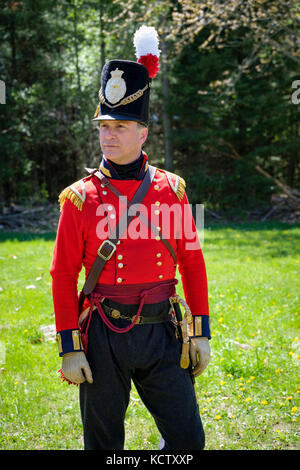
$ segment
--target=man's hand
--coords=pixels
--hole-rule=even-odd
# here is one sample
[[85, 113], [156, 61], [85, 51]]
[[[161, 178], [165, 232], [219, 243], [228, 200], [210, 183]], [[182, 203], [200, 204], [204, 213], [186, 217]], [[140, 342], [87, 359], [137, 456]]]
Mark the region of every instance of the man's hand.
[[210, 360], [210, 356], [211, 352], [208, 338], [204, 337], [200, 337], [198, 338], [192, 338], [190, 344], [190, 356], [192, 364], [192, 374], [196, 377], [200, 375], [204, 371], [208, 364]]
[[62, 371], [66, 379], [74, 383], [78, 384], [83, 383], [86, 379], [89, 383], [93, 383], [92, 373], [85, 355], [82, 351], [73, 352], [67, 353], [63, 355], [62, 364]]

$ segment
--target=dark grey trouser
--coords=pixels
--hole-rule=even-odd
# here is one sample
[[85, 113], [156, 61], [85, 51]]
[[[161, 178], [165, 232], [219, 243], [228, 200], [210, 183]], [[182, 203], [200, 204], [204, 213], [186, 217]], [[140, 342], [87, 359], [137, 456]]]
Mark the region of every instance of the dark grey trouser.
[[[80, 385], [80, 403], [84, 434], [84, 442], [85, 450], [123, 450], [125, 437], [124, 426], [124, 419], [130, 396], [131, 381], [132, 379], [143, 402], [153, 416], [162, 437], [165, 441], [165, 449], [176, 450], [203, 450], [205, 441], [204, 432], [197, 405], [194, 388], [188, 370], [180, 368], [180, 345], [175, 336], [174, 327], [171, 322], [153, 324], [137, 325], [127, 333], [115, 333], [107, 328], [95, 309], [90, 325], [87, 358], [93, 374], [93, 385], [86, 382]], [[113, 320], [120, 328], [128, 325], [125, 320]]]

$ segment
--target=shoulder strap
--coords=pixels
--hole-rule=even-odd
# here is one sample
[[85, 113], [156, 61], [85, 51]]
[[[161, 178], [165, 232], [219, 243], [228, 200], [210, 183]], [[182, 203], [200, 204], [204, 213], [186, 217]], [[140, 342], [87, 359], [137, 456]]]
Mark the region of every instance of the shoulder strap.
[[[83, 289], [84, 295], [89, 295], [93, 290], [106, 263], [112, 256], [116, 249], [116, 243], [122, 235], [130, 222], [134, 216], [132, 216], [127, 219], [127, 210], [124, 215], [120, 219], [113, 233], [108, 240], [105, 240], [98, 249], [97, 253], [98, 255], [91, 268], [85, 282]], [[141, 184], [130, 203], [130, 204], [141, 204], [152, 182], [155, 173], [152, 169], [147, 172]], [[116, 194], [121, 195], [116, 188], [115, 189], [108, 179], [106, 178], [98, 171], [94, 173], [104, 185], [108, 187]]]
[[[164, 237], [162, 231], [158, 231], [156, 226], [153, 225], [150, 220], [146, 218], [143, 214], [140, 213], [139, 216], [141, 220], [146, 224], [155, 235], [157, 237], [159, 237], [162, 242], [166, 247], [169, 251], [174, 261], [175, 266], [177, 263], [177, 259], [176, 254], [172, 246], [168, 240]], [[96, 176], [100, 179], [101, 183], [111, 189], [114, 194], [118, 197], [123, 196], [118, 190], [118, 189], [113, 186], [108, 178], [107, 178], [100, 172], [94, 172], [95, 176]], [[127, 203], [128, 209], [131, 205], [139, 203], [139, 199], [140, 193], [144, 193], [143, 192], [142, 184], [139, 189], [136, 193], [134, 197], [131, 201]], [[149, 172], [149, 175], [152, 184], [152, 182], [157, 168], [149, 164], [148, 171], [145, 176], [144, 181], [147, 176]], [[124, 228], [123, 233], [127, 227], [133, 217], [128, 220], [128, 224]], [[118, 229], [121, 224], [119, 222], [119, 226], [115, 228]], [[127, 218], [127, 213], [123, 216]], [[142, 198], [144, 199], [145, 194]], [[121, 236], [119, 234], [119, 239]]]

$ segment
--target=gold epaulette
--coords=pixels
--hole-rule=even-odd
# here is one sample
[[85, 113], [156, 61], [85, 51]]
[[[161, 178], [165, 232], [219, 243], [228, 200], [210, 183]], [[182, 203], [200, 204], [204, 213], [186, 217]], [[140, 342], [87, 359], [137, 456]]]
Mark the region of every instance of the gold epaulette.
[[[180, 176], [170, 172], [166, 171], [166, 174], [170, 185], [172, 189], [175, 193], [180, 201], [181, 201], [184, 195], [186, 186], [185, 180], [181, 177]], [[173, 181], [175, 178], [175, 184], [174, 181]]]
[[[62, 211], [63, 206], [67, 198], [68, 199], [81, 211], [86, 197], [86, 192], [84, 183], [82, 179], [65, 188], [60, 194], [58, 198], [58, 200], [60, 204], [60, 211]], [[82, 192], [80, 193], [78, 189], [74, 186], [78, 184], [79, 183], [80, 184]]]

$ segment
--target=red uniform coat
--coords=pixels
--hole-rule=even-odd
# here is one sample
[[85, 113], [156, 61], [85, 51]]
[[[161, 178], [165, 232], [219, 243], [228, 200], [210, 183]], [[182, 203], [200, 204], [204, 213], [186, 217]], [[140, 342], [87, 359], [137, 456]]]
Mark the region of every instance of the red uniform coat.
[[[97, 176], [88, 175], [64, 190], [60, 196], [61, 210], [50, 273], [52, 277], [52, 288], [56, 327], [59, 334], [60, 354], [81, 349], [81, 343], [78, 337], [78, 277], [83, 265], [86, 278], [97, 255], [97, 251], [102, 242], [106, 240], [126, 207], [109, 189], [103, 186]], [[160, 227], [164, 237], [168, 239], [176, 253], [185, 297], [193, 315], [194, 325], [197, 318], [201, 320], [202, 331], [194, 331], [194, 335], [210, 337], [208, 318], [209, 314], [206, 269], [194, 221], [184, 188], [184, 181], [176, 175], [158, 169], [143, 202], [142, 210], [156, 227]], [[145, 226], [137, 216], [132, 220], [120, 241], [113, 256], [105, 265], [98, 282], [102, 284], [113, 285], [141, 284], [165, 281], [174, 279], [176, 275], [176, 267], [169, 251], [161, 241], [157, 240], [149, 228]], [[111, 183], [126, 197], [131, 200], [142, 181], [110, 179]], [[100, 201], [96, 185], [100, 193], [102, 201]]]

